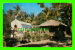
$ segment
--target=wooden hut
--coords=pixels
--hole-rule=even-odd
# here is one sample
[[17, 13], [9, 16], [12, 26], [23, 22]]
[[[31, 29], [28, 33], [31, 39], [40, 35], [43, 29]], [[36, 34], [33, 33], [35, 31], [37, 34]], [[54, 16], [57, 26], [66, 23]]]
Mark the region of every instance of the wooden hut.
[[63, 36], [66, 35], [64, 33], [65, 29], [67, 26], [67, 25], [61, 22], [54, 20], [49, 20], [39, 25], [41, 28], [48, 28], [50, 33], [53, 32], [55, 37], [56, 37], [60, 38], [58, 37]]

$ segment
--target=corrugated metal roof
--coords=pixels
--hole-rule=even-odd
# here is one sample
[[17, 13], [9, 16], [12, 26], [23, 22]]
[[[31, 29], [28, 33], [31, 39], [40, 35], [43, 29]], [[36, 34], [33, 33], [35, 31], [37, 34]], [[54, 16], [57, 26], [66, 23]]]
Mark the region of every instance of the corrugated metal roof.
[[31, 26], [31, 24], [29, 23], [25, 23], [27, 22], [20, 21], [16, 19], [15, 20], [11, 22], [11, 23], [15, 21], [17, 23], [23, 24]]

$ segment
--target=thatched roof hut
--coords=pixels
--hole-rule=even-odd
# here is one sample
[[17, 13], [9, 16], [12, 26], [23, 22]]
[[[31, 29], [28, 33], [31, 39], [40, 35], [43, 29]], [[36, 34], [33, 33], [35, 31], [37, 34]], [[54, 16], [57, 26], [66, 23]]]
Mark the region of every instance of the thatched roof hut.
[[67, 26], [67, 25], [58, 21], [54, 20], [49, 20], [39, 25], [40, 26], [57, 26], [62, 25]]
[[[61, 38], [65, 37], [64, 31], [66, 31], [66, 29], [67, 25], [61, 22], [54, 20], [49, 20], [39, 25], [41, 28], [48, 28], [49, 30], [49, 32], [48, 31], [44, 31], [45, 33], [53, 33], [53, 34], [52, 38], [59, 39], [63, 39]], [[51, 35], [52, 34], [50, 34], [50, 35]]]
[[57, 33], [61, 31], [61, 32], [65, 31], [65, 30], [67, 26], [67, 25], [61, 22], [54, 20], [49, 20], [39, 25], [39, 27], [44, 28], [48, 28], [49, 30], [49, 32], [53, 32]]

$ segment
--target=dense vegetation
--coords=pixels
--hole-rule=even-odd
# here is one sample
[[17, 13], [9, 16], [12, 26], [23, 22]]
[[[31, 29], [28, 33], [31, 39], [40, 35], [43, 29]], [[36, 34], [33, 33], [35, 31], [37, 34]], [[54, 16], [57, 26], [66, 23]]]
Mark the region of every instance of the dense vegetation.
[[[61, 22], [67, 25], [67, 34], [71, 35], [73, 33], [71, 33], [72, 19], [72, 4], [70, 3], [52, 3], [52, 7], [47, 7], [43, 4], [45, 3], [37, 3], [41, 8], [45, 8], [41, 11], [43, 12], [41, 12], [36, 16], [35, 17], [34, 13], [29, 14], [26, 12], [24, 12], [22, 11], [20, 6], [18, 5], [17, 4], [14, 8], [13, 6], [14, 10], [11, 10], [11, 9], [6, 12], [8, 13], [3, 12], [3, 30], [4, 34], [3, 32], [5, 38], [6, 37], [8, 40], [8, 36], [6, 35], [9, 35], [11, 32], [11, 25], [10, 27], [11, 20], [12, 22], [15, 18], [16, 15], [18, 20], [30, 23], [33, 25], [39, 25], [44, 22], [51, 19], [60, 21]], [[34, 35], [32, 36], [28, 34], [27, 35], [26, 34], [24, 38], [26, 38], [28, 39], [29, 42], [31, 37], [34, 42], [35, 40], [35, 36]], [[49, 35], [45, 34], [44, 37], [45, 39], [49, 39], [51, 37]], [[42, 38], [42, 36], [37, 35], [36, 38], [37, 36], [36, 41], [40, 41], [40, 38]], [[11, 43], [12, 41], [11, 38], [9, 38], [11, 41], [7, 40], [9, 41], [8, 43]], [[10, 46], [12, 44], [8, 45]], [[5, 40], [8, 41], [5, 39], [3, 40]], [[14, 40], [15, 40], [15, 39], [14, 38]], [[17, 42], [17, 41], [16, 40], [16, 42]]]

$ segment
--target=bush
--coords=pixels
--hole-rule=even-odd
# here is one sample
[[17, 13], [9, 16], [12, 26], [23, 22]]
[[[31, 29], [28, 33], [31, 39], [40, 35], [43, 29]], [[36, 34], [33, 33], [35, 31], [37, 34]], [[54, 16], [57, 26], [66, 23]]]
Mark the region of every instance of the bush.
[[28, 34], [27, 37], [29, 43], [31, 36]]
[[6, 43], [7, 42], [3, 41], [3, 46], [6, 47]]
[[50, 37], [50, 35], [48, 34], [44, 34], [44, 39], [49, 39]]
[[6, 42], [6, 46], [12, 47], [16, 45], [18, 41], [18, 39], [14, 38], [6, 38], [4, 41]]
[[32, 41], [35, 42], [35, 36], [32, 36]]
[[41, 40], [39, 35], [36, 36], [36, 41], [40, 41]]

